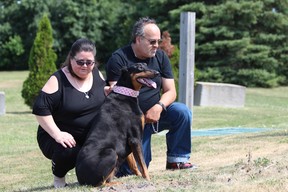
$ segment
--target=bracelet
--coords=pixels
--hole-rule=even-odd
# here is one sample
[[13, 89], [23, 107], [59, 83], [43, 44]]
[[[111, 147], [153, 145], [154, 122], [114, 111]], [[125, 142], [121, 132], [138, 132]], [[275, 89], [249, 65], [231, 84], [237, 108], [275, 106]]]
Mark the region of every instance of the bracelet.
[[168, 111], [167, 110], [164, 104], [163, 103], [159, 101], [157, 104], [159, 104], [162, 108], [164, 111]]

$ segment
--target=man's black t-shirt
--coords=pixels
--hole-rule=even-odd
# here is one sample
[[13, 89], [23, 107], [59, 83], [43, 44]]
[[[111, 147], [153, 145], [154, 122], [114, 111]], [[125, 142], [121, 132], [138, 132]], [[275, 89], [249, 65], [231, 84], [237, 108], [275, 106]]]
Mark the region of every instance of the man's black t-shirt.
[[106, 65], [106, 71], [107, 81], [116, 81], [120, 78], [121, 70], [125, 65], [127, 67], [136, 63], [146, 63], [150, 69], [154, 70], [159, 71], [160, 75], [152, 79], [157, 84], [157, 88], [155, 89], [144, 86], [141, 88], [139, 96], [139, 105], [144, 114], [148, 110], [160, 100], [160, 94], [162, 86], [162, 78], [173, 79], [172, 68], [168, 57], [163, 50], [158, 49], [156, 53], [155, 57], [150, 58], [143, 60], [140, 59], [135, 56], [131, 45], [128, 45], [115, 51], [112, 55], [108, 61]]

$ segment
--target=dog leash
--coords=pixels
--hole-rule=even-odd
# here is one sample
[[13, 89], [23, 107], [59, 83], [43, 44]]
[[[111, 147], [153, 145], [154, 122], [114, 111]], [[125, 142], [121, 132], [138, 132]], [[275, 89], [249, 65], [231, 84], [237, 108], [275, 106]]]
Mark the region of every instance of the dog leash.
[[159, 129], [159, 122], [158, 120], [156, 124], [156, 128], [155, 130], [154, 123], [151, 123], [152, 128], [154, 132], [154, 133], [158, 133]]

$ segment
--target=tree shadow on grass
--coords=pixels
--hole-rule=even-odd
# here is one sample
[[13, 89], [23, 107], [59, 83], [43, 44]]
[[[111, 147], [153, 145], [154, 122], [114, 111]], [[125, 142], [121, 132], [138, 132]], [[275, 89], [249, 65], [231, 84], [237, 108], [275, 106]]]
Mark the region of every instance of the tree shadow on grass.
[[[22, 189], [16, 190], [13, 192], [38, 192], [38, 191], [40, 192], [48, 190], [56, 190], [53, 185], [48, 185], [50, 186], [44, 186], [36, 187], [28, 189]], [[66, 189], [73, 188], [79, 186], [78, 182], [73, 182], [75, 183], [69, 183], [67, 187], [63, 188], [64, 189], [65, 189], [68, 188]]]
[[20, 115], [29, 114], [33, 113], [31, 112], [33, 111], [18, 111], [14, 112], [6, 112], [6, 114]]
[[54, 189], [54, 186], [50, 185], [50, 186], [34, 187], [36, 188], [25, 189], [24, 190], [22, 189], [13, 191], [16, 192], [32, 192], [41, 191], [50, 190]]
[[264, 133], [262, 133], [255, 135], [249, 136], [247, 137], [252, 139], [256, 138], [260, 138], [275, 137], [279, 137], [288, 136], [288, 130], [286, 129], [274, 129], [276, 130], [270, 129], [272, 130]]

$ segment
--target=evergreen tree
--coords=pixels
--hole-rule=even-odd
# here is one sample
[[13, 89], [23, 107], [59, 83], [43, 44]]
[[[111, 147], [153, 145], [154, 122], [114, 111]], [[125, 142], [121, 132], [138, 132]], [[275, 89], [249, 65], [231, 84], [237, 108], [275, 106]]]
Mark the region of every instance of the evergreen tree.
[[273, 70], [268, 70], [275, 72], [280, 80], [279, 83], [282, 85], [288, 85], [288, 37], [287, 33], [288, 29], [288, 0], [264, 0], [264, 12], [261, 16], [259, 20], [259, 25], [256, 27], [262, 29], [261, 33], [255, 34], [255, 40], [257, 43], [264, 44], [271, 47], [271, 51], [269, 52], [270, 56], [277, 60], [277, 64]]
[[30, 52], [28, 64], [29, 64], [29, 74], [26, 80], [24, 81], [22, 89], [22, 96], [24, 99], [26, 104], [31, 108], [32, 108], [36, 97], [41, 89], [52, 73], [56, 71], [56, 67], [55, 62], [57, 58], [55, 53], [52, 48], [53, 43], [52, 28], [48, 16], [44, 15], [39, 23], [37, 34]]
[[287, 30], [288, 16], [287, 12], [288, 4], [286, 0], [229, 0], [213, 1], [209, 0], [199, 1], [181, 6], [177, 9], [170, 11], [171, 18], [173, 18], [171, 22], [179, 22], [180, 13], [190, 11], [196, 12], [197, 19], [196, 22], [196, 51], [195, 56], [196, 62], [196, 66], [200, 71], [199, 80], [203, 81], [222, 82], [239, 84], [251, 87], [273, 87], [278, 85], [287, 83], [288, 62], [287, 45], [288, 41]]

